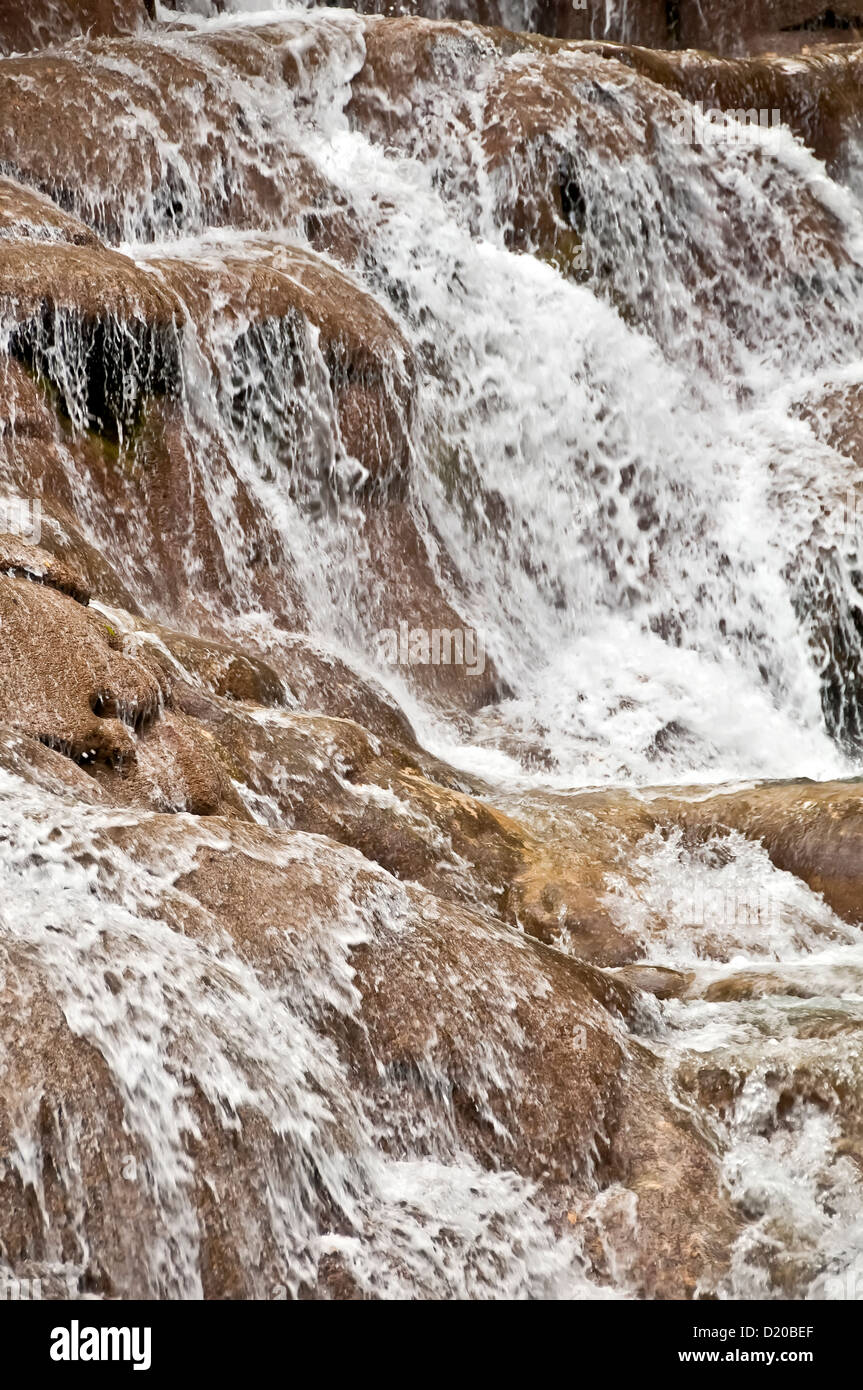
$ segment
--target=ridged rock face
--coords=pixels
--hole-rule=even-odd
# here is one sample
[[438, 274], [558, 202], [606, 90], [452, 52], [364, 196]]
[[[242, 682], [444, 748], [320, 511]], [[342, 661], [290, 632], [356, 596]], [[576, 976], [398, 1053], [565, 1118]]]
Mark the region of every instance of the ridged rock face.
[[791, 60], [771, 53], [735, 59], [700, 53], [671, 54], [646, 52], [616, 45], [601, 45], [599, 51], [612, 60], [621, 62], [697, 104], [698, 114], [691, 120], [686, 134], [690, 140], [709, 139], [711, 132], [697, 117], [707, 111], [738, 113], [740, 119], [774, 126], [785, 124], [841, 178], [847, 178], [853, 162], [854, 145], [860, 129], [860, 93], [861, 59], [859, 45], [815, 47]]
[[[792, 53], [814, 43], [857, 42], [861, 36], [859, 5], [853, 0], [841, 0], [828, 6], [819, 0], [740, 0], [707, 6], [702, 0], [625, 0], [611, 5], [590, 0], [442, 0], [364, 0], [358, 7], [361, 12], [397, 18], [407, 15], [436, 20], [470, 21], [483, 26], [496, 26], [568, 40], [602, 39], [654, 49], [701, 49], [725, 55], [764, 52]], [[174, 10], [213, 15], [231, 8], [230, 0], [171, 0]]]
[[757, 51], [761, 49], [793, 51], [798, 46], [819, 41], [860, 40], [860, 16], [853, 0], [841, 0], [835, 5], [821, 5], [819, 0], [757, 0], [753, 3], [711, 8], [682, 0], [679, 6], [678, 42], [682, 47], [707, 48], [717, 52]]
[[[297, 358], [312, 355], [308, 335], [314, 333], [325, 363], [344, 452], [359, 464], [355, 491], [402, 492], [409, 459], [414, 363], [396, 324], [375, 300], [361, 292], [355, 282], [315, 255], [261, 238], [248, 238], [241, 253], [224, 255], [216, 247], [209, 265], [206, 258], [192, 265], [180, 259], [164, 258], [151, 262], [197, 325], [211, 321], [219, 332], [233, 336], [232, 372], [235, 379], [230, 405], [239, 427], [250, 434], [272, 432], [277, 422], [253, 416], [255, 407], [241, 387], [244, 356], [252, 362], [256, 355], [284, 361], [285, 414], [277, 423], [284, 436], [310, 431], [308, 420], [290, 420], [288, 399], [302, 383], [295, 380]], [[290, 450], [290, 437], [282, 439], [283, 446]]]
[[672, 4], [643, 0], [615, 7], [610, 16], [605, 8], [589, 2], [580, 8], [563, 2], [552, 5], [547, 17], [541, 8], [537, 24], [538, 31], [560, 37], [581, 39], [602, 37], [651, 48], [701, 49], [728, 55], [763, 51], [792, 53], [809, 44], [860, 40], [860, 14], [854, 0], [841, 0], [835, 5], [822, 5], [819, 0], [743, 0], [709, 6], [696, 0], [677, 0]]
[[0, 182], [0, 232], [4, 239], [34, 238], [41, 241], [60, 241], [82, 246], [99, 246], [98, 238], [83, 222], [62, 211], [52, 199], [12, 179], [2, 178]]
[[[105, 863], [134, 860], [140, 885], [171, 882], [159, 920], [140, 941], [117, 934], [107, 945], [66, 938], [65, 989], [79, 951], [99, 970], [87, 1007], [102, 1017], [120, 1052], [133, 1041], [124, 1019], [138, 980], [156, 953], [171, 959], [171, 979], [153, 982], [147, 1007], [162, 1031], [146, 1061], [154, 1083], [183, 1067], [185, 1099], [176, 1116], [120, 1090], [95, 1049], [78, 1040], [40, 985], [52, 963], [36, 925], [30, 958], [8, 961], [0, 1137], [5, 1147], [36, 1106], [42, 1136], [36, 1161], [59, 1175], [45, 1190], [40, 1221], [26, 1208], [22, 1175], [9, 1169], [0, 1183], [4, 1246], [15, 1263], [66, 1264], [87, 1291], [108, 1296], [195, 1293], [213, 1296], [432, 1294], [448, 1276], [469, 1296], [500, 1292], [500, 1234], [462, 1229], [446, 1174], [446, 1155], [458, 1156], [489, 1210], [520, 1211], [524, 1256], [539, 1288], [553, 1293], [565, 1267], [541, 1232], [544, 1207], [576, 1264], [593, 1244], [600, 1263], [623, 1255], [640, 1268], [641, 1291], [652, 1296], [688, 1294], [709, 1269], [718, 1272], [736, 1221], [717, 1194], [714, 1163], [696, 1138], [677, 1123], [649, 1053], [627, 1056], [618, 1031], [632, 996], [597, 973], [388, 878], [360, 857], [323, 842], [212, 822], [202, 829], [158, 817], [138, 826], [106, 820], [95, 851]], [[598, 1181], [643, 1192], [641, 1228], [634, 1243], [612, 1219], [597, 1228], [588, 1194]], [[459, 1261], [395, 1258], [410, 1250], [434, 1202], [449, 1224]], [[382, 1156], [371, 1136], [383, 1126], [396, 1153], [420, 1124], [425, 1128], [430, 1158], [416, 1167]], [[401, 1167], [410, 1200], [393, 1211], [382, 1198], [390, 1161]], [[182, 1155], [166, 1148], [166, 1123], [188, 1131]], [[464, 1051], [479, 1028], [486, 1056], [466, 1068]], [[83, 1242], [100, 1252], [98, 1265], [79, 1269]], [[322, 1235], [330, 1253], [320, 1262], [308, 1250]], [[632, 1102], [636, 1094], [650, 1103], [649, 1126]], [[368, 1239], [347, 1238], [361, 1212]], [[160, 1223], [172, 1246], [161, 1256], [155, 1235]], [[235, 1058], [214, 1070], [230, 1035]], [[277, 1214], [267, 1198], [276, 1184], [282, 1193]], [[125, 1247], [123, 1228], [139, 1234], [134, 1250]], [[572, 1049], [572, 1028], [583, 1031], [584, 1045]], [[503, 1153], [511, 1176], [494, 1175]], [[425, 980], [439, 980], [432, 1007]], [[250, 1146], [258, 1156], [254, 1172], [245, 1165]], [[86, 1196], [95, 1189], [107, 1199], [96, 1206]]]
[[[765, 788], [741, 795], [627, 797], [610, 793], [536, 804], [524, 824], [469, 794], [455, 774], [416, 749], [377, 739], [358, 725], [278, 708], [296, 698], [261, 660], [92, 607], [80, 575], [12, 537], [1, 543], [3, 768], [51, 796], [64, 844], [94, 863], [84, 894], [125, 881], [127, 921], [115, 916], [109, 937], [88, 939], [74, 878], [65, 885], [74, 919], [30, 922], [30, 942], [4, 941], [4, 1098], [0, 1137], [9, 1155], [22, 1128], [38, 1116], [42, 1209], [34, 1224], [19, 1167], [0, 1168], [0, 1219], [7, 1258], [18, 1272], [64, 1269], [78, 1291], [111, 1296], [185, 1295], [263, 1297], [279, 1290], [307, 1296], [432, 1295], [448, 1269], [396, 1273], [389, 1264], [390, 1219], [369, 1194], [385, 1179], [370, 1128], [403, 1145], [422, 1123], [436, 1154], [540, 1183], [527, 1255], [536, 1291], [564, 1288], [566, 1263], [605, 1279], [624, 1262], [633, 1293], [680, 1298], [723, 1280], [741, 1219], [722, 1192], [714, 1154], [678, 1119], [652, 1057], [636, 1041], [640, 989], [664, 997], [694, 992], [694, 973], [594, 970], [644, 956], [666, 924], [656, 919], [645, 934], [614, 910], [625, 877], [637, 896], [645, 845], [683, 830], [692, 846], [743, 833], [764, 844], [775, 865], [817, 888], [848, 922], [860, 918], [863, 831], [856, 788]], [[180, 1111], [155, 1109], [115, 1068], [125, 1049], [136, 1048], [137, 984], [158, 957], [164, 984], [147, 1001], [162, 1038], [148, 1062], [152, 1083], [182, 1067], [194, 1083]], [[682, 1072], [680, 1086], [726, 1117], [748, 1070], [742, 1061]], [[309, 1076], [343, 1107], [326, 1115], [283, 1069], [280, 1034], [302, 1016]], [[705, 997], [735, 1001], [770, 991], [770, 975], [735, 973]], [[487, 1293], [485, 1265], [494, 1255], [480, 1243], [460, 1274], [466, 1294]], [[159, 910], [141, 939], [128, 904], [139, 894]], [[339, 1241], [361, 1209], [371, 1246]], [[264, 1199], [271, 1183], [285, 1184], [279, 1223]], [[804, 1083], [831, 1105], [830, 1070]], [[311, 1234], [332, 1243], [332, 1259], [311, 1259]], [[227, 1028], [241, 1054], [217, 1064]], [[314, 977], [323, 992], [310, 1016], [306, 983]], [[561, 1236], [553, 1257], [542, 1232], [545, 1219]], [[422, 1175], [410, 1220], [423, 1228]], [[140, 805], [192, 814], [140, 818]], [[91, 1020], [78, 1035], [66, 1020], [84, 1008]], [[171, 1257], [160, 1256], [157, 1230], [171, 1230]], [[65, 874], [62, 854], [51, 862], [57, 892]], [[472, 1059], [475, 1037], [483, 1036], [484, 1063]], [[246, 823], [264, 809], [271, 830]], [[468, 878], [446, 869], [471, 859]]]
[[131, 33], [143, 26], [154, 12], [153, 0], [36, 0], [23, 6], [10, 0], [0, 18], [0, 53], [16, 53], [60, 44], [71, 38], [87, 34], [112, 37]]

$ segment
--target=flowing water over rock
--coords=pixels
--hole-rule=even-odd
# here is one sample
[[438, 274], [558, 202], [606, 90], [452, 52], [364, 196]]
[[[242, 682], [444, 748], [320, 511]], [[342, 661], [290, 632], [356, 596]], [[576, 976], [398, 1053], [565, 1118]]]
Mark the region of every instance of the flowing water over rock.
[[[693, 7], [624, 3], [565, 14], [551, 5], [437, 6], [411, 16], [324, 7], [65, 2], [0, 24], [0, 455], [0, 1272], [82, 1297], [857, 1298], [863, 1285], [863, 801], [863, 578], [863, 160], [855, 17], [765, 4], [739, 42], [698, 28]], [[772, 57], [740, 54], [781, 29]], [[676, 51], [698, 41], [730, 57]]]

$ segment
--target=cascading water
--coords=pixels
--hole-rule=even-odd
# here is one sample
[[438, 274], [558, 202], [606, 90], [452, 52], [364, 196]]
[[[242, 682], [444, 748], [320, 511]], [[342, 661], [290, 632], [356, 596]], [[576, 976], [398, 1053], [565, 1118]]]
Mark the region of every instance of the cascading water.
[[[136, 38], [76, 40], [46, 54], [0, 59], [0, 103], [16, 115], [0, 142], [0, 170], [27, 189], [28, 212], [0, 218], [0, 336], [10, 401], [18, 379], [37, 384], [54, 418], [50, 437], [11, 408], [0, 446], [5, 491], [53, 497], [45, 536], [109, 560], [78, 641], [108, 641], [95, 716], [104, 715], [113, 658], [133, 663], [109, 753], [70, 727], [33, 726], [46, 762], [30, 761], [7, 711], [2, 778], [0, 996], [6, 1006], [0, 1177], [17, 1218], [0, 1227], [0, 1269], [98, 1294], [415, 1297], [846, 1296], [863, 1271], [859, 1112], [863, 915], [830, 899], [830, 874], [784, 868], [762, 832], [685, 820], [714, 792], [745, 798], [760, 779], [852, 779], [859, 768], [863, 714], [857, 471], [825, 421], [824, 402], [863, 385], [863, 209], [853, 187], [782, 125], [754, 128], [737, 120], [693, 139], [693, 103], [596, 47], [518, 42], [489, 30], [237, 0], [218, 16], [168, 11]], [[458, 838], [456, 818], [506, 813], [567, 862], [592, 853], [597, 787], [623, 805], [590, 907], [617, 943], [608, 956], [582, 950], [571, 909], [546, 893], [542, 933], [510, 891], [504, 854], [481, 884], [470, 844], [517, 837], [503, 816]], [[690, 1173], [689, 1121], [716, 1162], [714, 1192], [686, 1197], [727, 1257], [699, 1257], [675, 1286], [652, 1171]], [[206, 694], [172, 627], [264, 657], [283, 682], [278, 709], [256, 709], [240, 739], [221, 687]], [[403, 626], [462, 628], [479, 639], [483, 678], [384, 660], [380, 635]], [[293, 652], [300, 632], [328, 672], [349, 668], [386, 724], [358, 744], [337, 710], [304, 698]], [[196, 815], [187, 771], [167, 768], [195, 719], [212, 722], [225, 791]], [[43, 86], [50, 79], [64, 104], [69, 166], [45, 155]], [[400, 706], [421, 745], [387, 782], [378, 771]], [[104, 1090], [115, 1139], [97, 1160], [89, 1147], [87, 1107]], [[636, 990], [638, 965], [674, 978], [667, 998]], [[13, 644], [8, 684], [16, 710], [33, 703]], [[611, 7], [596, 36], [628, 39], [627, 5]], [[660, 1160], [645, 1133], [657, 1114], [672, 1142]], [[502, 22], [532, 24], [531, 6], [502, 6]], [[110, 789], [134, 759], [127, 802]], [[322, 734], [295, 716], [333, 713]], [[312, 802], [340, 797], [319, 821]]]

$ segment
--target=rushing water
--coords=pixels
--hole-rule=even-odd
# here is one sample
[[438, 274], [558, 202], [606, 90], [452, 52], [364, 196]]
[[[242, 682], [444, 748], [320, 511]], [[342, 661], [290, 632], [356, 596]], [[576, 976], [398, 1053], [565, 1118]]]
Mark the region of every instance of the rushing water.
[[[562, 53], [545, 73], [572, 93], [559, 121], [552, 92], [546, 124], [583, 207], [579, 277], [515, 245], [517, 215], [532, 197], [533, 154], [526, 148], [502, 172], [485, 146], [482, 113], [503, 65], [513, 82], [530, 78], [530, 54], [488, 64], [481, 43], [451, 40], [446, 78], [430, 91], [425, 117], [378, 128], [346, 109], [365, 56], [364, 28], [351, 10], [288, 8], [263, 12], [239, 0], [219, 19], [161, 13], [162, 29], [119, 57], [108, 43], [86, 60], [91, 80], [129, 84], [102, 136], [117, 162], [65, 198], [159, 284], [185, 294], [182, 265], [217, 270], [258, 256], [292, 275], [291, 253], [312, 244], [299, 190], [310, 169], [358, 232], [352, 278], [393, 317], [420, 371], [410, 422], [408, 504], [441, 588], [482, 642], [508, 689], [502, 702], [470, 716], [429, 697], [379, 658], [376, 574], [357, 489], [364, 469], [338, 435], [322, 349], [311, 334], [301, 392], [271, 369], [274, 340], [199, 314], [192, 303], [177, 345], [186, 423], [199, 451], [199, 484], [229, 561], [230, 587], [199, 600], [238, 641], [272, 642], [272, 615], [248, 578], [236, 479], [260, 509], [276, 552], [290, 559], [313, 635], [393, 691], [428, 749], [513, 794], [575, 788], [854, 775], [859, 769], [857, 518], [848, 497], [848, 462], [819, 439], [798, 403], [863, 379], [863, 215], [856, 200], [783, 126], [695, 147], [675, 133], [684, 102], [589, 54]], [[577, 1231], [554, 1234], [531, 1183], [509, 1170], [485, 1170], [458, 1145], [443, 1098], [418, 1109], [397, 1082], [375, 1112], [355, 1093], [323, 1024], [358, 1010], [350, 956], [358, 947], [429, 969], [407, 891], [380, 872], [364, 897], [340, 860], [341, 899], [311, 908], [315, 927], [292, 945], [290, 987], [274, 985], [203, 918], [181, 936], [171, 927], [195, 851], [215, 834], [188, 820], [150, 864], [116, 841], [129, 816], [75, 803], [3, 775], [1, 968], [17, 991], [49, 987], [71, 1030], [97, 1047], [116, 1083], [162, 1226], [148, 1250], [147, 1288], [191, 1297], [200, 1292], [199, 1243], [184, 1136], [200, 1123], [192, 1091], [232, 1126], [242, 1110], [284, 1145], [263, 1144], [242, 1259], [254, 1263], [255, 1240], [281, 1247], [284, 1290], [295, 1294], [334, 1251], [363, 1291], [387, 1296], [628, 1294], [633, 1284], [622, 1257], [610, 1285], [591, 1284]], [[687, 998], [647, 1008], [641, 1029], [679, 1106], [696, 1106], [693, 1057], [732, 1078], [733, 1099], [711, 1124], [728, 1189], [745, 1223], [720, 1296], [851, 1296], [863, 1266], [859, 1173], [825, 1097], [860, 1086], [859, 1030], [863, 1017], [863, 936], [742, 836], [695, 852], [682, 839], [656, 835], [642, 843], [631, 875], [607, 881], [611, 914], [642, 943], [645, 960], [693, 973]], [[477, 959], [489, 965], [491, 1013], [481, 1012], [455, 969], [440, 987], [461, 1027], [463, 1087], [482, 1106], [493, 1088], [529, 1086], [509, 997], [540, 997], [546, 986], [536, 962], [491, 966], [478, 928]], [[206, 37], [290, 19], [272, 62], [290, 54], [300, 76], [291, 87], [235, 69]], [[148, 88], [147, 51], [191, 58], [205, 70], [208, 92], [176, 91], [185, 138], [135, 93]], [[83, 350], [72, 330], [38, 359], [60, 387], [71, 421], [85, 422]], [[138, 577], [148, 541], [142, 525], [140, 548], [116, 563], [144, 610], [177, 620]], [[132, 177], [133, 131], [144, 132], [154, 155], [152, 182]], [[94, 544], [108, 545], [111, 521], [93, 498], [81, 506]], [[288, 483], [278, 455], [289, 429], [308, 463]], [[278, 853], [320, 863], [331, 851], [302, 836]], [[86, 1204], [74, 1135], [64, 1135], [68, 1182]], [[25, 1114], [16, 1161], [22, 1174], [38, 1168]], [[45, 1249], [45, 1269], [77, 1269], [60, 1245]], [[768, 984], [723, 996], [720, 985], [749, 974]], [[595, 1186], [596, 1218], [618, 1195]], [[323, 1211], [342, 1233], [318, 1240]], [[265, 201], [251, 191], [259, 174], [272, 184]]]

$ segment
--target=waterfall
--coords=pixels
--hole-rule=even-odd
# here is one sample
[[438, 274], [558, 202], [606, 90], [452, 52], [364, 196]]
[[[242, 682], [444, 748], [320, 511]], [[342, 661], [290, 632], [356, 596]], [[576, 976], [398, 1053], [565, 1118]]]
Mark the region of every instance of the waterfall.
[[[708, 56], [615, 47], [655, 34], [646, 4], [595, 6], [583, 35], [549, 6], [432, 4], [411, 15], [236, 0], [156, 9], [132, 31], [74, 36], [0, 58], [0, 729], [0, 1279], [35, 1278], [83, 1297], [842, 1298], [863, 1272], [858, 1101], [863, 947], [859, 791], [863, 737], [859, 404], [863, 387], [863, 239], [858, 112], [850, 96], [827, 133], [802, 128], [789, 83], [848, 94], [857, 45], [721, 68]], [[725, 79], [743, 84], [733, 106], [715, 93]]]

